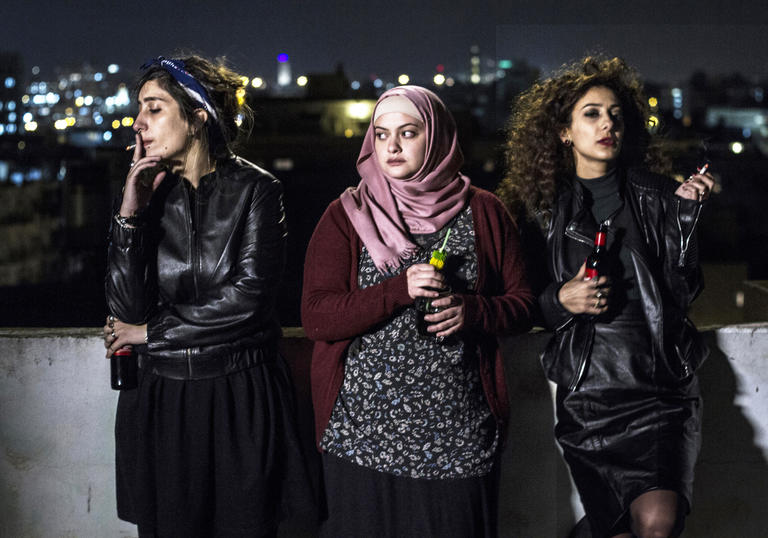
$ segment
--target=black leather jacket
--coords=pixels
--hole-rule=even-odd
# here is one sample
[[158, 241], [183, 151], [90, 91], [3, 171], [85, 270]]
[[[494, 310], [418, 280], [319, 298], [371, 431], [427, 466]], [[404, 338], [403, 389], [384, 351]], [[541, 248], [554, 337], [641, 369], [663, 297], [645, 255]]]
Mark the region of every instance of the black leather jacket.
[[[642, 170], [634, 169], [619, 175], [624, 206], [615, 220], [621, 219], [626, 232], [622, 242], [630, 251], [644, 316], [652, 336], [655, 351], [667, 367], [672, 378], [681, 381], [690, 378], [708, 353], [700, 335], [687, 317], [688, 307], [702, 289], [695, 230], [702, 204], [675, 196], [674, 192], [679, 185], [671, 179]], [[584, 207], [582, 187], [575, 181], [561, 189], [556, 199], [546, 235], [547, 268], [551, 279], [538, 298], [545, 323], [555, 333], [542, 356], [542, 362], [549, 379], [571, 390], [577, 389], [585, 371], [596, 326], [600, 327], [592, 316], [571, 314], [561, 305], [557, 297], [560, 287], [574, 276], [592, 248], [596, 225], [588, 209]], [[616, 220], [608, 229], [609, 239], [616, 231]]]
[[141, 366], [157, 374], [175, 378], [192, 379], [222, 375], [252, 366], [272, 354], [281, 333], [275, 310], [277, 290], [285, 263], [286, 235], [281, 184], [267, 172], [244, 160], [234, 157], [217, 162], [216, 171], [203, 177], [197, 189], [169, 174], [157, 190], [136, 229], [121, 226], [113, 219], [108, 255], [106, 294], [109, 311], [122, 321], [135, 324], [148, 323], [148, 345], [139, 347]]

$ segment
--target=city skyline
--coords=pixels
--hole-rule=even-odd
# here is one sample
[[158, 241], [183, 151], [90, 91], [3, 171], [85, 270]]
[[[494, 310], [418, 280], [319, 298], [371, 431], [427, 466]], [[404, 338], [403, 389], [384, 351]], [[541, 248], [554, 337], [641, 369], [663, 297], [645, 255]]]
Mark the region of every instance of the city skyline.
[[[33, 3], [5, 0], [0, 19], [1, 50], [21, 53], [27, 76], [34, 65], [49, 74], [58, 66], [118, 64], [124, 72], [133, 74], [146, 59], [184, 49], [210, 56], [226, 56], [234, 68], [250, 76], [275, 77], [278, 53], [288, 53], [294, 75], [333, 71], [340, 62], [352, 80], [376, 75], [389, 80], [406, 71], [413, 81], [429, 81], [439, 63], [450, 73], [467, 72], [471, 46], [477, 46], [483, 61], [524, 60], [547, 72], [568, 61], [596, 51], [622, 56], [648, 80], [676, 82], [701, 69], [713, 75], [740, 73], [754, 81], [768, 79], [768, 11], [762, 3], [749, 0], [727, 10], [720, 1], [678, 2], [654, 13], [648, 8], [626, 7], [624, 17], [617, 16], [618, 10], [586, 9], [545, 0], [526, 8], [507, 1], [494, 10], [491, 4], [475, 5], [457, 0], [421, 2], [417, 5], [391, 1], [379, 9], [339, 0], [321, 3], [280, 2], [274, 3], [225, 0], [215, 3], [158, 1], [133, 5], [102, 2], [85, 9], [50, 0]], [[36, 16], [23, 15], [34, 5]], [[686, 4], [697, 6], [695, 11], [686, 11]], [[27, 22], [20, 24], [10, 13]]]

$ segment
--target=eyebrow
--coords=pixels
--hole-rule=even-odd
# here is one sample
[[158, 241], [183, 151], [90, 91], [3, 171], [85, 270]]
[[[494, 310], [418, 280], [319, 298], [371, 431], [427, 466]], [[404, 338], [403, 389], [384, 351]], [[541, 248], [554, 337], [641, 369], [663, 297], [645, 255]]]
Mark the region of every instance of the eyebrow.
[[[592, 106], [602, 107], [605, 106], [601, 103], [588, 103], [582, 106], [582, 110], [587, 107]], [[620, 103], [612, 103], [607, 106], [607, 108], [621, 107]]]
[[[417, 124], [410, 122], [397, 126], [396, 128], [399, 129], [409, 126], [412, 126], [418, 129], [423, 128]], [[380, 126], [374, 126], [375, 129], [381, 129], [386, 131], [390, 131], [386, 127]]]
[[168, 100], [162, 97], [158, 96], [153, 96], [149, 95], [151, 96], [145, 96], [143, 100], [139, 99], [137, 99], [138, 103], [140, 104], [149, 102], [154, 101], [167, 102]]

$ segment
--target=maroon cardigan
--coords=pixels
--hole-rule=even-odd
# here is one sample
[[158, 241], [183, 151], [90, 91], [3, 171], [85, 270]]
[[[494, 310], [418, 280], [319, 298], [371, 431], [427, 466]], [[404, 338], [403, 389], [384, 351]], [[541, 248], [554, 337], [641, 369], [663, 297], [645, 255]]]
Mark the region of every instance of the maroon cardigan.
[[[315, 341], [311, 367], [311, 384], [315, 418], [316, 438], [318, 442], [328, 423], [343, 380], [346, 351], [352, 339], [369, 331], [374, 326], [391, 318], [396, 311], [414, 302], [407, 292], [406, 272], [364, 289], [358, 288], [358, 261], [362, 243], [338, 199], [329, 205], [314, 231], [307, 250], [304, 272], [302, 303], [302, 321], [307, 337]], [[524, 266], [517, 230], [503, 204], [490, 192], [472, 187], [468, 196], [473, 218], [478, 266], [477, 291], [461, 295], [465, 306], [464, 330], [480, 333], [480, 373], [486, 399], [502, 434], [508, 417], [508, 400], [502, 361], [496, 336], [528, 330], [534, 298], [524, 274]]]

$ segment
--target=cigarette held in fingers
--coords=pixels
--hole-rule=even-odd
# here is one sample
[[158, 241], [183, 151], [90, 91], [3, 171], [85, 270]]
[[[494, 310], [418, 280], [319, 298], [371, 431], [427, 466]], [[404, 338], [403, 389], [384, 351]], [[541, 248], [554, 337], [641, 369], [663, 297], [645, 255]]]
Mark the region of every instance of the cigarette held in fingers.
[[136, 147], [136, 143], [129, 145], [125, 147], [125, 151], [131, 151], [135, 149]]

